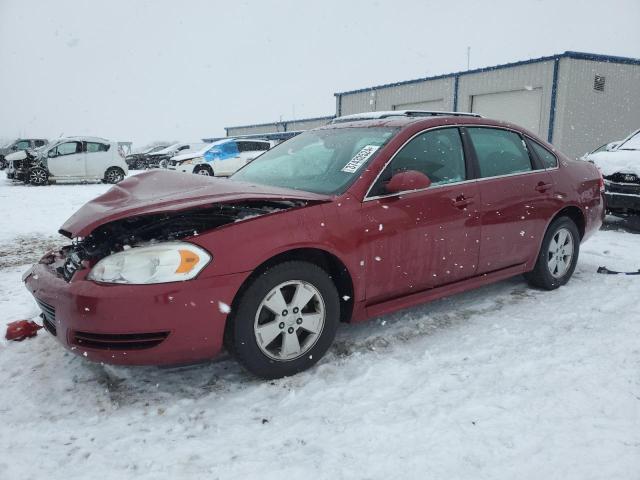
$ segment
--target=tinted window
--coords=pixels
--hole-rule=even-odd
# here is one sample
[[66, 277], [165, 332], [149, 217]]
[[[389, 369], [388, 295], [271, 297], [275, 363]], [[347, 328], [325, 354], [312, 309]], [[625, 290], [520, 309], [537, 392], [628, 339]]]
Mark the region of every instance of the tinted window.
[[403, 147], [396, 155], [380, 177], [371, 192], [370, 197], [385, 194], [384, 184], [389, 181], [394, 174], [404, 171], [413, 170], [426, 174], [430, 179], [433, 186], [466, 180], [466, 173], [463, 149], [459, 132], [457, 128], [446, 128], [433, 130], [420, 134]]
[[36, 147], [40, 147], [44, 145], [45, 145], [46, 142], [43, 140], [35, 140], [35, 145]]
[[557, 158], [551, 152], [541, 145], [534, 141], [530, 141], [532, 147], [538, 157], [545, 167], [546, 168], [553, 168], [557, 166]]
[[253, 151], [264, 151], [269, 150], [269, 144], [263, 142], [247, 141], [237, 141], [238, 148], [240, 152]]
[[109, 150], [109, 146], [101, 143], [90, 142], [86, 142], [86, 150], [88, 153], [105, 152]]
[[30, 145], [28, 140], [24, 140], [22, 141], [21, 141], [16, 144], [16, 148], [19, 150], [23, 150], [28, 149]]
[[56, 150], [58, 155], [66, 155], [78, 153], [82, 151], [80, 142], [69, 142], [65, 143], [59, 144]]
[[477, 155], [481, 177], [492, 177], [528, 171], [532, 170], [531, 160], [521, 137], [517, 133], [500, 129], [468, 127], [468, 131]]

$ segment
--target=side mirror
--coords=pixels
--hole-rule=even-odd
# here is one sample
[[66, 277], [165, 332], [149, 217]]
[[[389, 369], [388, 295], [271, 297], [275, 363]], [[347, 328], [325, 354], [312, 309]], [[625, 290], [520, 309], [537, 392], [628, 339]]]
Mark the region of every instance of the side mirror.
[[401, 172], [395, 174], [386, 185], [385, 188], [388, 193], [397, 193], [428, 188], [431, 184], [431, 181], [428, 176], [420, 172], [413, 170], [409, 170]]
[[17, 145], [12, 145], [11, 148], [12, 151], [17, 151], [18, 147], [17, 149]]
[[607, 144], [607, 146], [605, 148], [606, 151], [612, 151], [616, 149], [619, 146], [620, 142], [614, 142]]
[[54, 158], [56, 156], [56, 152], [55, 149], [53, 149], [48, 151], [47, 156], [49, 158]]

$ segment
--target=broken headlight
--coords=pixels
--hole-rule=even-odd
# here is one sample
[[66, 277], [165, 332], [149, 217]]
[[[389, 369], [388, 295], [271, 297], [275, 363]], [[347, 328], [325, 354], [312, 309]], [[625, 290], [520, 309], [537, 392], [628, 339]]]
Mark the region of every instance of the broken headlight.
[[184, 242], [166, 242], [148, 246], [131, 248], [108, 256], [100, 260], [92, 269], [87, 279], [103, 283], [130, 284], [150, 284], [183, 281], [193, 279], [210, 262], [211, 257], [205, 250], [192, 244]]

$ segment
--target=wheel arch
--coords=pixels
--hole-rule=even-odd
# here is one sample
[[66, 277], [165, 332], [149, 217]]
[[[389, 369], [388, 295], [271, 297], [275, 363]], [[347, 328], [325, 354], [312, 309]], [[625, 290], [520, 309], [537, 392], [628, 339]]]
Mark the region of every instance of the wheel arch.
[[576, 225], [578, 229], [580, 236], [581, 241], [585, 234], [586, 222], [586, 218], [584, 213], [581, 208], [575, 205], [570, 205], [563, 208], [555, 214], [555, 215], [550, 221], [547, 226], [548, 230], [549, 225], [558, 218], [565, 216], [571, 219]]
[[[346, 323], [350, 322], [353, 311], [354, 301], [354, 286], [352, 277], [347, 267], [336, 255], [326, 250], [313, 247], [300, 247], [279, 253], [262, 262], [245, 280], [235, 294], [232, 305], [232, 311], [237, 311], [237, 303], [244, 292], [255, 278], [262, 274], [272, 266], [289, 261], [302, 261], [314, 264], [323, 269], [335, 283], [340, 299], [340, 321]], [[232, 322], [227, 321], [225, 332]]]

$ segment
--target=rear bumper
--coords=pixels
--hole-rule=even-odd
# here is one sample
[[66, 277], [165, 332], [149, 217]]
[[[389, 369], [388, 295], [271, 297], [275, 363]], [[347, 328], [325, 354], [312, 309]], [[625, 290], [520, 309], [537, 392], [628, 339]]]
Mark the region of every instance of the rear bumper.
[[32, 293], [41, 309], [44, 325], [65, 348], [92, 361], [114, 364], [139, 365], [171, 365], [192, 363], [215, 357], [222, 348], [227, 313], [221, 311], [220, 303], [231, 305], [235, 295], [248, 273], [196, 279], [186, 282], [151, 285], [103, 285], [84, 279], [89, 270], [79, 270], [69, 284], [55, 272], [55, 266], [38, 263], [23, 277], [27, 288]]

